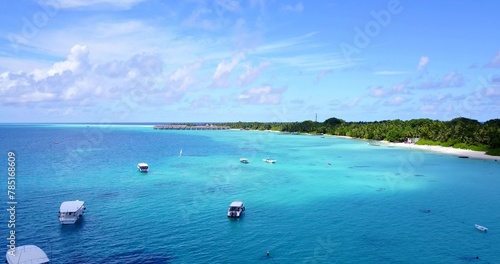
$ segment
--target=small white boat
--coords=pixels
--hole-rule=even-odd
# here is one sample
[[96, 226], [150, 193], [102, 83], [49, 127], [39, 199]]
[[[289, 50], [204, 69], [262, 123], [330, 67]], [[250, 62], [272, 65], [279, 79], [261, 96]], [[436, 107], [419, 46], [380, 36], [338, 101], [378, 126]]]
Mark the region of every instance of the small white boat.
[[244, 158], [240, 158], [240, 162], [243, 163], [248, 164], [249, 163], [248, 159]]
[[488, 230], [489, 229], [485, 227], [477, 224], [475, 224], [475, 228], [483, 232], [487, 232]]
[[141, 172], [148, 172], [149, 168], [147, 163], [139, 163], [137, 166], [138, 170]]
[[244, 206], [243, 202], [239, 201], [235, 201], [231, 203], [228, 210], [227, 217], [234, 218], [238, 218], [242, 215], [245, 210], [245, 206]]
[[19, 246], [12, 250], [8, 250], [6, 254], [6, 263], [11, 264], [17, 264], [21, 263], [32, 264], [48, 264], [50, 261], [45, 252], [38, 247], [34, 245], [26, 245], [24, 246]]
[[270, 163], [276, 163], [276, 160], [268, 158], [262, 160], [265, 162]]
[[82, 216], [86, 209], [83, 201], [75, 200], [77, 201], [66, 201], [61, 204], [59, 212], [59, 219], [62, 224], [73, 224]]

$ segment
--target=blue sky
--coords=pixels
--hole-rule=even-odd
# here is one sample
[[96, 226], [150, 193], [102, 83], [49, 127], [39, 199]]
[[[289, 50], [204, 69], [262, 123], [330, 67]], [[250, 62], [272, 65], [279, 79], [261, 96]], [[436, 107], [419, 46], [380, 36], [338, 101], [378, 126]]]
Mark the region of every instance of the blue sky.
[[314, 120], [316, 113], [320, 122], [332, 116], [352, 121], [425, 118], [448, 120], [461, 116], [484, 121], [500, 117], [500, 1], [416, 1], [406, 0], [350, 1], [196, 0], [186, 1], [132, 0], [117, 1], [105, 0], [21, 0], [3, 2], [0, 19], [0, 122], [144, 122], [249, 121], [280, 122]]

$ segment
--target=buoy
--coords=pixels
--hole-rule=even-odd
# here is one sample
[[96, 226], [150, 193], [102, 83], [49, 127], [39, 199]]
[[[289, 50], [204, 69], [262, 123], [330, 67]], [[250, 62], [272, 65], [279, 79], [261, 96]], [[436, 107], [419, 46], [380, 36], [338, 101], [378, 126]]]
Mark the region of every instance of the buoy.
[[270, 252], [268, 250], [266, 253], [267, 256], [270, 256]]

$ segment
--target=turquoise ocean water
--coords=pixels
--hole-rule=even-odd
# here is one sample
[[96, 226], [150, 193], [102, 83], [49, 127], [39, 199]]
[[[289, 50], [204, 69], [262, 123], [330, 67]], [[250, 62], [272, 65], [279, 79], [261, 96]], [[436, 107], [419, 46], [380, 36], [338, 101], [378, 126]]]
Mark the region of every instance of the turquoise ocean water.
[[[7, 248], [9, 234], [7, 204], [7, 152], [14, 151], [16, 155], [16, 245], [35, 244], [45, 251], [53, 263], [470, 263], [500, 263], [500, 162], [469, 159], [414, 150], [370, 145], [363, 141], [331, 137], [295, 135], [250, 131], [155, 131], [151, 126], [45, 125], [1, 125], [0, 130], [0, 144], [4, 161], [0, 166], [5, 178], [1, 183], [0, 201], [4, 209], [0, 215], [0, 233]], [[88, 210], [76, 225], [61, 226], [57, 217], [61, 201], [84, 200]], [[248, 210], [242, 219], [230, 219], [226, 217], [228, 205], [235, 200], [243, 200]], [[150, 173], [140, 174], [136, 166], [140, 161], [150, 164]], [[476, 223], [490, 228], [487, 234], [473, 228]], [[276, 159], [277, 164], [268, 164], [261, 160], [268, 157]], [[241, 157], [249, 158], [249, 165], [238, 162]]]

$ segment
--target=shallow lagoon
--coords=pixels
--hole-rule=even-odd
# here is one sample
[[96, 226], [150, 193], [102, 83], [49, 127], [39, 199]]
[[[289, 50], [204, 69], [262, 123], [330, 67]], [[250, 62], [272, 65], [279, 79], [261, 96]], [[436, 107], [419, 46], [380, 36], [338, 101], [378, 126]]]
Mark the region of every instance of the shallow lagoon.
[[[246, 263], [465, 263], [474, 261], [499, 263], [500, 225], [500, 162], [469, 159], [409, 149], [369, 145], [363, 141], [331, 137], [309, 136], [250, 131], [164, 131], [142, 126], [51, 125], [43, 126], [5, 126], [0, 126], [1, 144], [7, 160], [7, 151], [16, 151], [17, 184], [16, 241], [17, 245], [34, 244], [42, 248], [55, 263], [224, 263], [235, 261]], [[61, 226], [56, 218], [60, 202], [77, 199], [86, 201], [87, 210], [80, 222], [73, 226]], [[226, 219], [227, 206], [234, 200], [243, 200], [248, 208], [242, 219]], [[8, 238], [8, 212], [0, 215], [0, 233]], [[138, 162], [149, 162], [150, 173], [140, 174], [136, 168]], [[4, 181], [0, 203], [7, 204], [7, 181]], [[487, 234], [473, 228], [476, 223], [490, 228]], [[277, 164], [268, 164], [261, 160], [268, 157], [276, 159]], [[238, 162], [241, 157], [249, 158], [249, 165]], [[7, 162], [2, 168], [7, 173]]]

